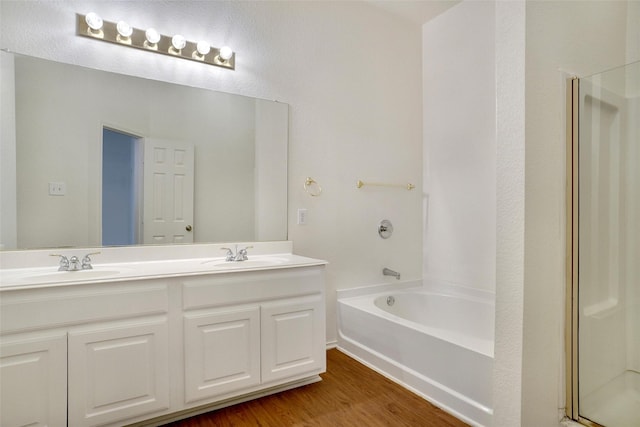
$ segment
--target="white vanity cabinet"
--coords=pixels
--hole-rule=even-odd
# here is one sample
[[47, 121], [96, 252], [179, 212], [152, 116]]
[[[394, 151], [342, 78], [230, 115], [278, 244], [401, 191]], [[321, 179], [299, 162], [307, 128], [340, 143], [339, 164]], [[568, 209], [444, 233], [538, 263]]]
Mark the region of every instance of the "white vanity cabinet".
[[191, 406], [222, 400], [314, 376], [326, 370], [324, 290], [324, 266], [313, 267], [230, 273], [182, 279], [183, 300], [185, 404]]
[[270, 268], [227, 271], [170, 274], [96, 282], [51, 284], [0, 289], [0, 423], [1, 427], [42, 426], [90, 426], [161, 425], [172, 420], [317, 381], [326, 368], [325, 337], [324, 262], [297, 257], [304, 265]]
[[62, 426], [102, 425], [113, 421], [151, 414], [168, 408], [168, 283], [161, 280], [139, 281], [44, 287], [31, 289], [4, 291], [0, 294], [0, 413], [3, 427], [14, 427], [31, 425]]

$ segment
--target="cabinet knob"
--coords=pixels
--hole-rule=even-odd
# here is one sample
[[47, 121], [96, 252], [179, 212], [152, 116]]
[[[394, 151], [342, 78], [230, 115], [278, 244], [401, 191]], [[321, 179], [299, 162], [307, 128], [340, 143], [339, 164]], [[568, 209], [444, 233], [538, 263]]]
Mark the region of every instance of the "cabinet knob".
[[190, 225], [188, 225], [185, 227], [186, 231], [191, 232], [192, 230], [192, 226]]

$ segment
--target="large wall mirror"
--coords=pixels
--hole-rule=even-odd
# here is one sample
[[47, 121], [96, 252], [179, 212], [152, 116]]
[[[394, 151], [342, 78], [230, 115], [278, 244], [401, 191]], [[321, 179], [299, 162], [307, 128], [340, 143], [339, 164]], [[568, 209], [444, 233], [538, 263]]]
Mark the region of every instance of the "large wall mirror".
[[3, 249], [20, 249], [151, 244], [287, 240], [287, 161], [288, 105], [280, 103], [118, 74], [2, 52], [2, 150], [5, 160], [15, 152], [15, 169], [2, 167], [2, 228], [0, 238]]

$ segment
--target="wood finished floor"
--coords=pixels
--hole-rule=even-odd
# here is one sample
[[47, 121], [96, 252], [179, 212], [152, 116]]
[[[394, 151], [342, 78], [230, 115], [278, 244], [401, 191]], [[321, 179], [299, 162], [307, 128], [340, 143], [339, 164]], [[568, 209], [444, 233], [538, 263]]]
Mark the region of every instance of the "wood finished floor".
[[337, 350], [333, 349], [327, 352], [327, 372], [322, 375], [323, 381], [219, 410], [166, 425], [172, 427], [207, 427], [246, 426], [277, 427], [296, 426], [351, 426], [372, 427], [379, 426], [462, 427], [466, 424]]

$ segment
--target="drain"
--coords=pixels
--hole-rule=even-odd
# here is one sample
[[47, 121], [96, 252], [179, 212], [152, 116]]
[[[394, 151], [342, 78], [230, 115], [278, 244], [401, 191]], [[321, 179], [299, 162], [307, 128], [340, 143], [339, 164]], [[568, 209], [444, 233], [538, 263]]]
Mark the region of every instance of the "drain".
[[395, 302], [395, 298], [392, 296], [388, 296], [386, 300], [387, 305], [389, 306], [393, 306]]

